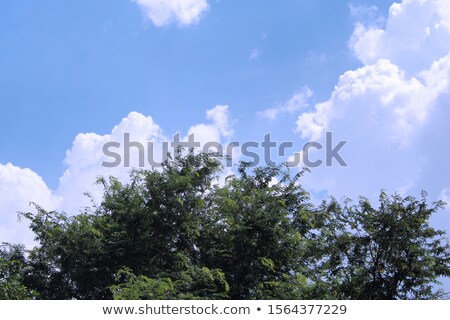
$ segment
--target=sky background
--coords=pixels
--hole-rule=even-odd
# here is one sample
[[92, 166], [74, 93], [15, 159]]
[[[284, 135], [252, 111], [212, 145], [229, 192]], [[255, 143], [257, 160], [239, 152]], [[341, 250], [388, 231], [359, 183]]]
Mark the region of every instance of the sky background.
[[[102, 145], [109, 141], [121, 141], [125, 132], [138, 141], [164, 141], [179, 131], [183, 137], [192, 132], [203, 142], [260, 141], [269, 131], [275, 141], [293, 141], [295, 147], [281, 160], [287, 160], [307, 142], [313, 140], [323, 143], [325, 132], [332, 131], [334, 141], [347, 140], [341, 154], [349, 166], [316, 167], [301, 181], [316, 202], [327, 195], [357, 197], [362, 194], [375, 202], [381, 189], [406, 195], [419, 196], [421, 190], [427, 190], [429, 201], [450, 200], [449, 82], [450, 76], [450, 1], [444, 0], [366, 1], [292, 0], [277, 1], [183, 0], [94, 0], [62, 1], [2, 0], [0, 6], [0, 241], [33, 243], [25, 223], [17, 224], [17, 211], [30, 210], [28, 203], [33, 200], [49, 210], [63, 210], [74, 215], [88, 203], [82, 192], [89, 191], [99, 199], [102, 191], [92, 184], [98, 175], [114, 175], [126, 180], [128, 169], [123, 166], [111, 169], [102, 167]], [[450, 231], [450, 211], [448, 207], [433, 217], [433, 225]], [[450, 282], [445, 279], [446, 289], [450, 290]]]

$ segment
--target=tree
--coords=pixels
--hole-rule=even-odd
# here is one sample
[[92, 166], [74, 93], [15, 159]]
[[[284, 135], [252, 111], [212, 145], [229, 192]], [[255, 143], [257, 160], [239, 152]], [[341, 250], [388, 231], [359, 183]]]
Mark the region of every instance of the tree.
[[[220, 167], [220, 162], [211, 154], [188, 155], [183, 157], [181, 153], [175, 160], [169, 158], [163, 165], [162, 170], [140, 170], [132, 172], [130, 184], [123, 184], [114, 178], [98, 180], [104, 187], [104, 196], [101, 204], [81, 214], [70, 217], [63, 213], [47, 212], [36, 205], [37, 213], [23, 213], [24, 217], [30, 220], [30, 225], [40, 245], [30, 252], [29, 263], [33, 275], [28, 279], [30, 286], [40, 292], [42, 299], [109, 299], [113, 297], [111, 290], [121, 270], [125, 268], [146, 279], [169, 279], [178, 281], [193, 273], [200, 276], [192, 278], [192, 287], [201, 290], [201, 282], [210, 288], [211, 284], [204, 283], [201, 273], [205, 266], [199, 265], [199, 240], [211, 185]], [[209, 269], [213, 278], [219, 274], [219, 270]], [[225, 289], [217, 285], [217, 290], [221, 292]]]
[[208, 211], [210, 222], [202, 244], [204, 251], [204, 263], [213, 266], [223, 271], [230, 286], [230, 298], [235, 299], [266, 299], [301, 298], [307, 286], [302, 260], [304, 253], [302, 249], [302, 237], [308, 228], [298, 228], [298, 224], [310, 211], [309, 196], [297, 182], [303, 171], [292, 178], [288, 170], [282, 166], [258, 168], [249, 173], [250, 163], [242, 162], [238, 168], [239, 176], [232, 176], [227, 179], [225, 185], [214, 190], [214, 200]]
[[341, 206], [334, 199], [329, 203], [323, 203], [321, 210], [326, 217], [321, 229], [320, 245], [318, 246], [322, 261], [318, 266], [318, 274], [322, 277], [317, 283], [326, 283], [335, 297], [341, 299], [432, 299], [445, 297], [443, 291], [434, 289], [440, 276], [450, 276], [450, 250], [444, 231], [432, 228], [429, 224], [430, 216], [444, 206], [442, 202], [436, 202], [429, 207], [426, 201], [426, 194], [423, 192], [420, 200], [410, 196], [404, 198], [397, 194], [390, 197], [383, 191], [380, 196], [380, 208], [374, 208], [365, 197], [361, 197], [358, 205], [352, 205], [348, 198]]
[[375, 208], [363, 197], [355, 206], [348, 198], [341, 203], [332, 198], [318, 206], [311, 205], [308, 194], [299, 183], [303, 171], [293, 176], [285, 165], [251, 168], [251, 163], [241, 162], [235, 175], [230, 175], [222, 186], [216, 182], [222, 164], [215, 154], [193, 154], [180, 152], [175, 159], [169, 157], [159, 170], [139, 170], [131, 172], [129, 183], [122, 183], [112, 177], [97, 180], [104, 188], [103, 201], [74, 216], [54, 211], [49, 212], [36, 205], [36, 211], [21, 214], [28, 219], [38, 245], [29, 251], [18, 245], [3, 245], [0, 250], [0, 298], [67, 299], [432, 299], [446, 296], [434, 287], [440, 276], [450, 276], [450, 250], [443, 231], [432, 228], [429, 224], [430, 217], [444, 205], [440, 201], [428, 206], [424, 193], [420, 200], [381, 193], [379, 208]]
[[28, 289], [24, 284], [24, 276], [27, 272], [26, 261], [24, 254], [24, 247], [19, 245], [13, 245], [6, 243], [2, 243], [0, 246], [0, 300], [27, 300], [35, 297], [36, 293]]

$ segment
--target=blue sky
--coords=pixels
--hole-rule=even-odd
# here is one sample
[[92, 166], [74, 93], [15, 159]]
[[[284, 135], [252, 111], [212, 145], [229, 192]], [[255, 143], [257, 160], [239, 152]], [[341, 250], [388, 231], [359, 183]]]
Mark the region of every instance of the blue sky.
[[[28, 167], [39, 173], [52, 188], [56, 187], [63, 170], [62, 160], [74, 137], [81, 132], [106, 133], [132, 110], [151, 116], [169, 132], [188, 130], [189, 125], [203, 120], [205, 110], [217, 104], [228, 104], [238, 122], [247, 125], [236, 128], [243, 140], [268, 128], [266, 123], [254, 122], [254, 114], [259, 110], [283, 103], [296, 91], [307, 84], [315, 94], [313, 100], [327, 99], [340, 73], [360, 65], [347, 48], [347, 41], [353, 31], [354, 19], [350, 16], [349, 3], [342, 1], [291, 1], [275, 2], [247, 1], [237, 4], [233, 1], [211, 2], [209, 10], [197, 24], [188, 26], [170, 25], [156, 28], [135, 3], [124, 0], [59, 2], [46, 0], [38, 3], [34, 1], [1, 1], [0, 8], [0, 104], [3, 119], [7, 119], [0, 129], [0, 163], [11, 162], [21, 167]], [[259, 52], [258, 59], [248, 59], [253, 49]], [[269, 130], [283, 129], [284, 125], [276, 123]], [[387, 11], [386, 3], [379, 11]]]
[[[268, 131], [277, 141], [293, 141], [298, 151], [305, 142], [312, 140], [323, 142], [325, 131], [333, 131], [336, 140], [349, 140], [343, 152], [348, 167], [319, 167], [305, 177], [304, 184], [316, 200], [325, 195], [357, 197], [362, 194], [375, 201], [380, 189], [418, 196], [421, 189], [428, 190], [430, 201], [450, 199], [449, 143], [450, 35], [450, 7], [447, 0], [406, 0], [395, 5], [390, 1], [369, 1], [289, 0], [281, 1], [145, 0], [21, 1], [5, 0], [0, 2], [0, 108], [2, 123], [0, 129], [0, 241], [31, 242], [25, 226], [16, 224], [16, 211], [27, 210], [29, 200], [41, 203], [45, 208], [76, 212], [85, 204], [84, 191], [101, 194], [92, 184], [96, 176], [112, 174], [126, 179], [126, 167], [107, 171], [102, 165], [101, 146], [128, 131], [138, 140], [164, 139], [179, 131], [183, 136], [194, 132], [204, 140], [212, 137], [224, 143], [228, 141], [261, 141]], [[433, 223], [441, 228], [450, 229], [449, 209], [435, 216]]]

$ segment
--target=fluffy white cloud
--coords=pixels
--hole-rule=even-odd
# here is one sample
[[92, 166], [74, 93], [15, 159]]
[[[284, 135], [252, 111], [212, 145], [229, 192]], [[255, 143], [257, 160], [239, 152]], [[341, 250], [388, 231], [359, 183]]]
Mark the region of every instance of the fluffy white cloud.
[[[41, 177], [30, 169], [22, 169], [9, 163], [5, 165], [0, 164], [0, 241], [25, 243], [30, 246], [33, 242], [33, 235], [28, 229], [28, 225], [25, 220], [21, 224], [17, 224], [17, 211], [34, 211], [29, 202], [35, 202], [47, 210], [61, 210], [71, 214], [75, 214], [87, 207], [91, 206], [91, 199], [83, 194], [89, 192], [93, 200], [100, 203], [103, 191], [101, 186], [94, 184], [98, 177], [114, 176], [123, 182], [129, 181], [129, 171], [135, 167], [141, 167], [140, 159], [142, 154], [143, 166], [150, 169], [149, 158], [159, 164], [166, 152], [172, 152], [172, 137], [166, 137], [159, 125], [155, 123], [150, 116], [145, 116], [137, 112], [131, 112], [108, 134], [102, 135], [94, 133], [81, 133], [77, 135], [70, 150], [66, 152], [64, 162], [67, 167], [60, 179], [59, 184], [56, 190], [50, 190]], [[233, 132], [232, 128], [233, 122], [230, 117], [228, 106], [218, 106], [205, 112], [209, 122], [192, 126], [187, 134], [193, 133], [196, 141], [203, 143], [213, 141], [221, 143], [232, 136]], [[121, 161], [112, 167], [104, 166], [104, 162], [111, 163], [115, 161], [115, 156]], [[108, 147], [108, 151], [114, 155], [104, 153], [103, 149], [106, 143], [117, 143]], [[219, 180], [223, 182], [225, 176], [232, 172], [227, 168]], [[168, 142], [168, 149], [163, 148], [163, 142]], [[136, 146], [136, 142], [142, 146], [142, 151]], [[126, 166], [126, 159], [130, 160]]]
[[[93, 133], [87, 133], [79, 134], [75, 139], [72, 147], [67, 153], [65, 161], [67, 168], [60, 180], [60, 184], [56, 192], [63, 200], [62, 207], [69, 212], [74, 212], [90, 205], [90, 199], [82, 195], [88, 190], [96, 201], [100, 201], [102, 192], [101, 186], [93, 184], [99, 176], [114, 176], [123, 181], [128, 181], [129, 171], [133, 168], [140, 167], [151, 168], [150, 160], [160, 164], [166, 152], [173, 152], [171, 144], [173, 137], [166, 137], [159, 125], [155, 123], [150, 116], [145, 116], [137, 112], [132, 112], [118, 124], [109, 135], [100, 135]], [[210, 123], [203, 123], [192, 126], [187, 134], [194, 134], [195, 142], [200, 142], [202, 146], [209, 141], [221, 142], [224, 138], [229, 137], [233, 134], [228, 106], [218, 106], [206, 111], [206, 116]], [[102, 166], [103, 162], [113, 163], [115, 159], [110, 155], [104, 155], [103, 146], [109, 142], [120, 143], [120, 145], [108, 147], [109, 152], [113, 152], [120, 157], [120, 162], [117, 166], [111, 167]], [[168, 142], [168, 149], [163, 148], [163, 142]], [[134, 144], [138, 143], [142, 146], [141, 151]], [[187, 142], [187, 136], [179, 140]], [[130, 165], [125, 165], [128, 158]], [[128, 156], [126, 150], [130, 150]], [[127, 145], [126, 138], [130, 144]], [[149, 146], [149, 142], [154, 143]]]
[[0, 164], [0, 233], [1, 237], [0, 242], [19, 242], [28, 245], [33, 244], [33, 235], [28, 229], [28, 224], [25, 219], [18, 223], [18, 212], [24, 212], [33, 211], [33, 207], [29, 205], [31, 201], [38, 204], [43, 208], [47, 210], [54, 210], [59, 208], [61, 199], [53, 195], [51, 191], [46, 185], [42, 178], [30, 169], [17, 167], [9, 163], [5, 165]]
[[379, 59], [387, 59], [401, 68], [412, 74], [416, 73], [429, 68], [430, 64], [448, 53], [450, 40], [450, 6], [448, 0], [405, 0], [401, 3], [394, 3], [390, 8], [385, 28], [367, 26], [362, 22], [357, 24], [353, 35], [349, 43], [356, 56], [365, 64], [375, 63]]
[[[195, 138], [195, 141], [199, 142], [203, 145], [208, 142], [219, 142], [223, 140], [222, 138], [228, 138], [232, 136], [233, 132], [232, 126], [232, 122], [227, 105], [219, 105], [214, 108], [207, 111], [206, 113], [207, 119], [211, 120], [211, 123], [207, 124], [203, 123], [192, 126], [188, 131], [188, 135], [193, 134]], [[187, 138], [185, 136], [185, 141]]]
[[[209, 151], [218, 152], [222, 151], [224, 156], [230, 156], [233, 162], [237, 162], [241, 158], [240, 149], [236, 148], [228, 149], [227, 147], [230, 142], [230, 138], [234, 135], [233, 126], [236, 122], [231, 118], [229, 110], [227, 105], [219, 105], [214, 108], [207, 111], [206, 115], [207, 119], [211, 121], [210, 123], [204, 123], [191, 126], [188, 131], [188, 135], [193, 134], [195, 142], [199, 142], [200, 144], [199, 150], [203, 151], [207, 151], [205, 147], [206, 143], [219, 143], [223, 150], [217, 150], [211, 145], [209, 145]], [[232, 174], [232, 168], [225, 166], [219, 178], [218, 184], [223, 185], [226, 177]], [[183, 140], [185, 141], [189, 140], [187, 135]]]
[[201, 17], [209, 8], [209, 6], [206, 0], [131, 0], [140, 5], [148, 18], [157, 26], [162, 26], [170, 24], [174, 22], [183, 25], [189, 25], [198, 22]]
[[[400, 69], [386, 60], [379, 60], [376, 64], [366, 66], [354, 71], [348, 71], [342, 76], [331, 97], [328, 101], [316, 105], [313, 111], [301, 114], [297, 121], [297, 129], [303, 138], [319, 141], [325, 146], [324, 131], [333, 131], [333, 147], [339, 140], [349, 140], [342, 150], [341, 155], [350, 167], [341, 167], [335, 162], [333, 167], [322, 166], [313, 170], [309, 186], [317, 191], [326, 190], [335, 195], [347, 194], [353, 196], [355, 192], [368, 195], [378, 192], [381, 188], [408, 190], [404, 188], [411, 185], [411, 179], [416, 180], [420, 171], [420, 163], [422, 156], [417, 148], [410, 147], [416, 145], [419, 129], [426, 121], [428, 113], [433, 106], [429, 88], [416, 78], [408, 79]], [[325, 154], [318, 151], [310, 160], [314, 161], [316, 156], [325, 159]], [[356, 176], [360, 179], [355, 181]]]
[[301, 91], [296, 93], [283, 105], [276, 107], [267, 109], [263, 111], [258, 112], [257, 115], [261, 117], [272, 121], [276, 119], [281, 115], [287, 113], [291, 114], [298, 110], [303, 109], [309, 106], [307, 102], [310, 97], [312, 97], [313, 93], [308, 87], [304, 87]]
[[357, 123], [352, 123], [352, 127], [359, 126], [361, 120], [366, 128], [377, 129], [371, 132], [381, 132], [403, 147], [408, 145], [416, 132], [425, 122], [430, 111], [439, 95], [447, 91], [450, 67], [450, 54], [433, 63], [430, 69], [420, 73], [415, 77], [407, 77], [404, 71], [390, 61], [382, 59], [353, 71], [349, 71], [342, 75], [329, 101], [317, 104], [312, 111], [301, 114], [297, 121], [297, 130], [302, 137], [316, 140], [320, 138], [324, 131], [332, 128], [332, 121], [341, 121], [345, 122], [352, 118], [361, 117]]
[[[139, 150], [135, 147], [130, 148], [129, 156], [125, 156], [125, 134], [129, 134], [129, 143], [138, 142], [144, 147], [141, 153], [143, 157], [145, 167], [149, 168], [148, 159], [148, 141], [155, 142], [152, 149], [154, 152], [153, 159], [158, 163], [162, 157], [162, 149], [161, 142], [168, 140], [164, 136], [161, 129], [153, 120], [150, 116], [145, 116], [136, 112], [131, 112], [128, 116], [121, 121], [119, 125], [115, 126], [112, 130], [110, 134], [102, 135], [94, 133], [82, 133], [76, 136], [71, 149], [67, 151], [64, 162], [68, 166], [60, 180], [56, 194], [60, 196], [63, 200], [62, 206], [66, 211], [74, 213], [90, 205], [89, 198], [82, 194], [89, 191], [95, 200], [100, 201], [102, 190], [100, 186], [94, 184], [98, 176], [114, 176], [123, 181], [127, 181], [128, 175], [131, 168], [140, 166], [139, 159]], [[117, 166], [111, 167], [102, 166], [103, 161], [110, 163], [114, 161], [110, 156], [104, 154], [103, 147], [108, 142], [120, 143], [120, 147], [110, 147], [108, 151], [116, 153], [120, 158], [120, 162]], [[129, 166], [125, 167], [125, 158], [130, 159]]]
[[[324, 191], [337, 196], [347, 195], [353, 197], [363, 194], [375, 200], [381, 188], [402, 193], [416, 193], [422, 189], [429, 191], [431, 199], [436, 200], [450, 178], [450, 173], [445, 169], [450, 158], [448, 136], [450, 132], [448, 125], [450, 118], [449, 105], [450, 53], [450, 2], [435, 0], [405, 0], [401, 3], [394, 3], [391, 7], [384, 27], [363, 22], [356, 24], [354, 33], [349, 43], [350, 47], [363, 64], [362, 68], [345, 72], [340, 78], [329, 100], [317, 104], [310, 110], [299, 115], [295, 128], [302, 138], [317, 140], [325, 146], [324, 132], [332, 130], [334, 145], [341, 140], [349, 140], [340, 153], [349, 166], [340, 168], [335, 161], [333, 167], [322, 166], [314, 169], [312, 175], [306, 175], [304, 181], [306, 186], [316, 191]], [[325, 156], [321, 149], [313, 154], [323, 160]], [[446, 228], [450, 229], [448, 218], [445, 223]]]

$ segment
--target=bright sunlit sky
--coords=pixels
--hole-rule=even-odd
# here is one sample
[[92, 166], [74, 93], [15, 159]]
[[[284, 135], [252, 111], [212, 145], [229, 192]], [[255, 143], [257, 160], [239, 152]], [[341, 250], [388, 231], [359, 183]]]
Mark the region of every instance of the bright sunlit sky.
[[[421, 190], [427, 190], [429, 201], [450, 200], [450, 125], [449, 95], [450, 83], [450, 2], [446, 0], [404, 0], [400, 3], [382, 0], [331, 1], [327, 0], [242, 1], [220, 0], [93, 0], [63, 1], [1, 0], [0, 8], [0, 241], [31, 243], [32, 235], [26, 231], [26, 225], [17, 223], [17, 211], [29, 210], [28, 202], [35, 201], [47, 209], [65, 210], [72, 215], [88, 203], [82, 193], [88, 191], [99, 197], [100, 191], [92, 184], [98, 175], [115, 175], [125, 179], [129, 168], [119, 167], [110, 169], [100, 166], [103, 160], [102, 147], [106, 141], [121, 140], [125, 131], [138, 141], [164, 140], [178, 132], [183, 136], [193, 132], [202, 141], [262, 141], [265, 134], [270, 132], [274, 141], [293, 141], [296, 146], [278, 161], [287, 160], [307, 142], [313, 140], [323, 143], [327, 131], [333, 132], [333, 141], [348, 140], [341, 154], [349, 166], [317, 167], [304, 177], [302, 183], [315, 202], [328, 195], [357, 197], [363, 195], [376, 202], [380, 189], [418, 197]], [[433, 218], [433, 225], [450, 230], [450, 211], [447, 207]], [[317, 152], [314, 157], [323, 158], [323, 153]]]

